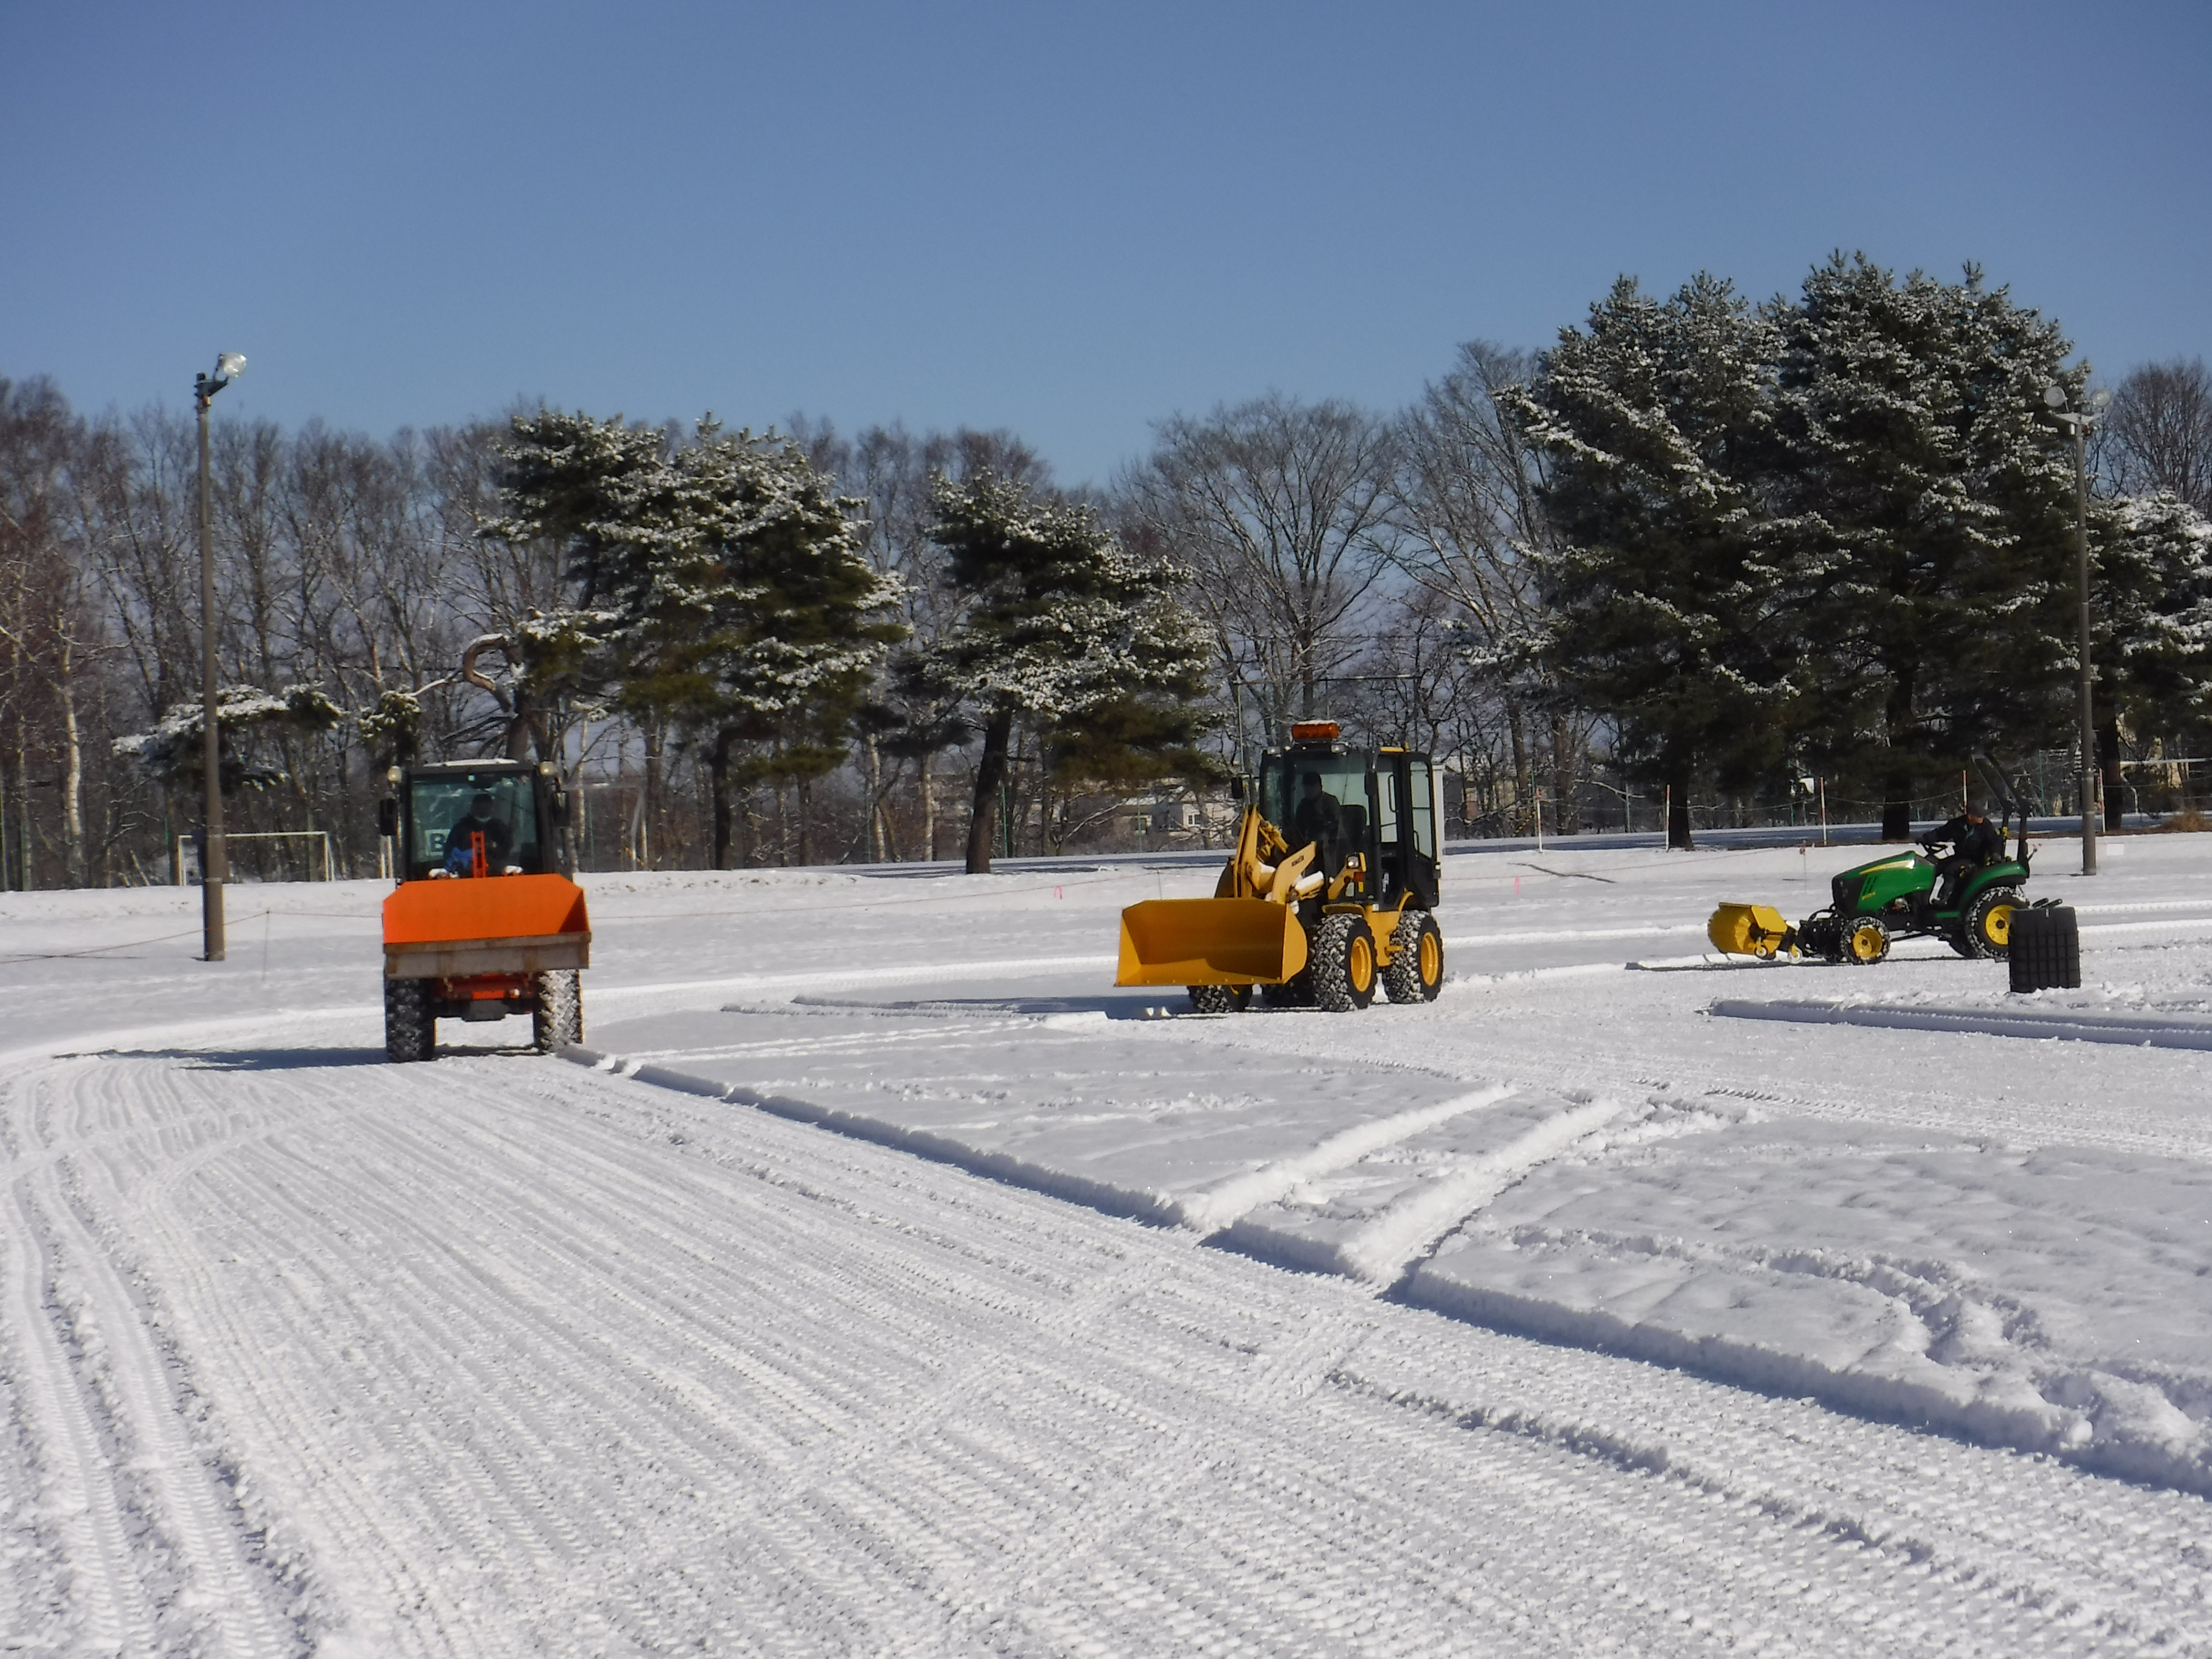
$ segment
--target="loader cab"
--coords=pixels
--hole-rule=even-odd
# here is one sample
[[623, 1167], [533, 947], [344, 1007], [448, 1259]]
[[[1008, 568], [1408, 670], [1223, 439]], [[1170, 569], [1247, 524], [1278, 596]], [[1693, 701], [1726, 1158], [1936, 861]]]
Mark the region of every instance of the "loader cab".
[[[1293, 740], [1285, 750], [1264, 756], [1259, 782], [1261, 815], [1275, 825], [1294, 848], [1307, 842], [1299, 825], [1334, 820], [1335, 834], [1324, 838], [1319, 864], [1332, 876], [1356, 855], [1365, 874], [1346, 895], [1378, 907], [1395, 907], [1402, 895], [1413, 908], [1432, 910], [1440, 900], [1440, 853], [1434, 769], [1430, 757], [1389, 746], [1372, 751], [1340, 747], [1334, 722], [1312, 722], [1293, 726]], [[1314, 795], [1309, 779], [1318, 779], [1319, 793], [1334, 809], [1309, 807], [1302, 819], [1300, 804]]]
[[504, 850], [485, 873], [573, 874], [565, 835], [567, 801], [548, 767], [509, 761], [485, 761], [395, 768], [388, 775], [395, 793], [380, 804], [379, 831], [397, 842], [396, 877], [402, 882], [427, 879], [447, 869], [473, 825], [486, 820], [476, 812], [477, 802], [489, 797], [489, 842]]

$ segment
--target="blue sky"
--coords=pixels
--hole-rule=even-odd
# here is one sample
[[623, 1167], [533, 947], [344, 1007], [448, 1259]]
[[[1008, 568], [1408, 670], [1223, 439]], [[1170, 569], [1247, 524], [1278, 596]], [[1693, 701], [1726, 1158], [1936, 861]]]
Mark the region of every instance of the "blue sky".
[[2212, 247], [2212, 5], [1764, 4], [490, 5], [48, 5], [1, 0], [0, 375], [53, 374], [80, 408], [185, 403], [192, 373], [227, 349], [252, 360], [218, 410], [378, 432], [495, 413], [520, 397], [610, 414], [764, 425], [802, 410], [851, 428], [878, 421], [1011, 427], [1043, 450], [1067, 482], [1101, 481], [1148, 446], [1152, 421], [1268, 391], [1402, 405], [1473, 337], [1540, 347], [1625, 270], [1662, 290], [1707, 267], [1764, 297], [1839, 246], [1949, 276], [1968, 258], [2061, 322], [2108, 377], [2146, 359], [2212, 355], [2204, 294]]

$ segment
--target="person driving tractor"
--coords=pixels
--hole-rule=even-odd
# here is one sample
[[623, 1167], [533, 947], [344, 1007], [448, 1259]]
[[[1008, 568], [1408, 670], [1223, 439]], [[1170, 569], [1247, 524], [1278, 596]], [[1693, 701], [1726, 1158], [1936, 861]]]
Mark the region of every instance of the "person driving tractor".
[[1316, 867], [1332, 878], [1340, 860], [1339, 850], [1342, 839], [1341, 804], [1325, 790], [1320, 773], [1309, 771], [1301, 775], [1301, 795], [1294, 808], [1289, 840], [1293, 852], [1309, 844], [1316, 847]]
[[[496, 805], [490, 793], [477, 793], [467, 814], [457, 821], [447, 836], [446, 864], [441, 873], [456, 876], [506, 872], [511, 835], [507, 824], [496, 814]], [[482, 836], [483, 863], [480, 872], [476, 865], [476, 838]]]
[[2005, 851], [2003, 834], [1986, 822], [1984, 802], [1978, 796], [1967, 799], [1960, 813], [1945, 823], [1921, 843], [1930, 851], [1947, 842], [1953, 849], [1950, 856], [1935, 860], [1939, 877], [1937, 907], [1946, 905], [1965, 874], [2002, 859]]

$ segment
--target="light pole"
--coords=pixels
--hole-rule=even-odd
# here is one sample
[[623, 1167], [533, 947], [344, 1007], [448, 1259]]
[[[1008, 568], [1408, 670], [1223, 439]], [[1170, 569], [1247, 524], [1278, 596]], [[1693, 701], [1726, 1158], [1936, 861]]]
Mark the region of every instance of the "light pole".
[[2074, 441], [2077, 503], [2077, 555], [2079, 599], [2079, 781], [2082, 830], [2082, 874], [2097, 873], [2097, 799], [2091, 781], [2097, 776], [2094, 719], [2090, 568], [2087, 526], [2086, 431], [2110, 399], [2109, 392], [2101, 389], [2092, 397], [2088, 413], [2066, 412], [2069, 398], [2064, 386], [2055, 381], [2045, 384], [2043, 398], [2057, 420], [2071, 429]]
[[219, 353], [214, 374], [195, 375], [198, 450], [198, 526], [201, 575], [205, 805], [201, 861], [204, 923], [204, 961], [224, 961], [226, 948], [222, 885], [228, 876], [219, 772], [218, 678], [215, 580], [211, 531], [209, 408], [214, 395], [246, 368], [246, 358], [236, 353]]

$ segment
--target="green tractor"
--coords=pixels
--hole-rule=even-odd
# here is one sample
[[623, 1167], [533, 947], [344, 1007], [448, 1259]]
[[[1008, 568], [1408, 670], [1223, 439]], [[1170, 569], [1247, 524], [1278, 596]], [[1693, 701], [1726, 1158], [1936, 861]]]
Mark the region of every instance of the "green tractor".
[[1946, 891], [1936, 861], [1917, 848], [1891, 854], [1844, 871], [1832, 880], [1832, 904], [1793, 927], [1771, 907], [1733, 903], [1721, 905], [1708, 922], [1708, 937], [1721, 951], [1770, 959], [1781, 952], [1817, 956], [1832, 963], [1867, 965], [1883, 961], [1899, 937], [1940, 937], [1963, 957], [2004, 960], [2009, 952], [2013, 913], [2027, 902], [2021, 891], [2030, 875], [2027, 802], [1995, 765], [1978, 755], [1975, 761], [2004, 814], [2000, 836], [2017, 820], [2014, 854], [1960, 873]]

